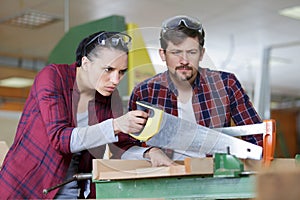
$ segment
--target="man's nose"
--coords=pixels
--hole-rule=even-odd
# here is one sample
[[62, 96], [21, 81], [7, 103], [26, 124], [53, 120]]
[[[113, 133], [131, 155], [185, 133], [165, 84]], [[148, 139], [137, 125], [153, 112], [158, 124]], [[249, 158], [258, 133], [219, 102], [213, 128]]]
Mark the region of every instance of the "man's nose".
[[180, 57], [180, 63], [183, 64], [188, 64], [189, 62], [189, 58], [187, 52], [183, 51]]

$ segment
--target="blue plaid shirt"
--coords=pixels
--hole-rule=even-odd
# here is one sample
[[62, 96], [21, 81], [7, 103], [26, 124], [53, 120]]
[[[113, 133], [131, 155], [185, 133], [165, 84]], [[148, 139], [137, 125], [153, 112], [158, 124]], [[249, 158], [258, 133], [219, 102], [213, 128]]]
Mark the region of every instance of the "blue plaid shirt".
[[[192, 103], [196, 120], [198, 124], [211, 128], [230, 127], [232, 120], [237, 125], [244, 125], [248, 124], [261, 123], [261, 119], [255, 110], [248, 96], [245, 92], [235, 75], [227, 72], [217, 71], [199, 67], [199, 72], [192, 86], [193, 90]], [[137, 110], [136, 101], [145, 101], [157, 106], [164, 110], [167, 113], [178, 116], [177, 98], [178, 92], [174, 84], [171, 80], [168, 71], [165, 71], [140, 83], [134, 88], [129, 101], [129, 110]], [[262, 135], [256, 135], [243, 137], [244, 140], [262, 146]]]

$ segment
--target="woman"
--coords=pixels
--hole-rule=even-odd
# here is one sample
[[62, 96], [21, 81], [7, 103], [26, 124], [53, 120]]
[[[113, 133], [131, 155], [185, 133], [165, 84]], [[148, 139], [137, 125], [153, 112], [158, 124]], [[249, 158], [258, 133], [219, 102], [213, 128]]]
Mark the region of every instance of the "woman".
[[[147, 112], [139, 111], [132, 111], [122, 116], [122, 105], [116, 88], [127, 70], [128, 46], [131, 40], [130, 36], [117, 32], [102, 32], [92, 34], [81, 41], [76, 52], [76, 62], [70, 65], [64, 64], [51, 64], [43, 68], [36, 77], [23, 111], [17, 130], [14, 142], [5, 159], [0, 175], [0, 190], [1, 198], [10, 199], [71, 198], [78, 198], [78, 182], [73, 182], [60, 189], [53, 190], [47, 194], [43, 194], [43, 189], [57, 185], [77, 173], [87, 171], [91, 172], [91, 161], [93, 157], [102, 158], [105, 150], [105, 144], [110, 144], [114, 158], [119, 158], [123, 152], [134, 145], [140, 144], [124, 133], [137, 132], [142, 129], [148, 116]], [[87, 190], [80, 190], [85, 197], [95, 198], [93, 188], [90, 192], [88, 187], [84, 185]]]

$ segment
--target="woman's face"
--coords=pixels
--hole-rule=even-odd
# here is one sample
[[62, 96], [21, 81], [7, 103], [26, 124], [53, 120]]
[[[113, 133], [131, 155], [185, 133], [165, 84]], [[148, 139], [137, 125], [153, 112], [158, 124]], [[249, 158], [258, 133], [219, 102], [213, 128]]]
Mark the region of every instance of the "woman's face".
[[102, 48], [100, 53], [96, 56], [94, 56], [91, 60], [87, 59], [86, 65], [87, 63], [87, 77], [88, 75], [87, 82], [89, 89], [94, 89], [104, 96], [108, 96], [112, 94], [124, 76], [124, 75], [128, 68], [128, 56], [125, 52], [115, 49]]

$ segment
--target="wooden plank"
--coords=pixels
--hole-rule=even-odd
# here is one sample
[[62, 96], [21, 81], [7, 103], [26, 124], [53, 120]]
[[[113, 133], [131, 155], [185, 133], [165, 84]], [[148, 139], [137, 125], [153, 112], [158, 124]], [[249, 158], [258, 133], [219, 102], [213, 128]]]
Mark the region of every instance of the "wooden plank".
[[97, 159], [93, 159], [93, 180], [99, 180], [114, 179], [112, 180], [121, 179], [141, 178], [152, 177], [171, 176], [180, 175], [184, 175], [186, 174], [184, 165], [179, 165], [167, 167], [151, 167], [150, 161], [142, 160], [121, 160], [113, 159], [109, 160]]
[[[212, 156], [207, 158], [186, 158], [185, 161], [186, 172], [192, 174], [214, 174], [213, 170], [214, 165]], [[245, 159], [241, 159], [242, 162], [244, 166], [244, 171], [252, 172], [261, 170], [262, 166], [262, 161], [260, 160]]]
[[213, 174], [213, 158], [211, 157], [207, 157], [209, 158], [186, 158], [185, 161], [185, 169], [187, 173], [192, 174]]
[[245, 159], [244, 159], [241, 159], [242, 163], [243, 161], [244, 167], [244, 171], [258, 171], [262, 169], [263, 168], [263, 164], [262, 160]]
[[138, 168], [142, 168], [151, 167], [151, 164], [145, 160], [134, 160], [136, 161], [128, 160], [123, 160], [111, 159], [107, 160], [99, 159], [94, 159], [93, 162], [93, 179], [97, 180], [102, 179], [119, 178], [134, 177], [135, 175], [135, 170]]
[[[214, 165], [212, 156], [207, 158], [186, 158], [184, 162], [177, 163], [177, 165], [168, 167], [151, 167], [150, 161], [142, 160], [123, 160], [113, 159], [109, 160], [99, 159], [93, 159], [93, 180], [104, 180], [109, 179], [113, 180], [118, 179], [128, 179], [156, 177], [171, 176], [199, 175], [211, 175], [215, 172], [213, 170]], [[242, 161], [244, 165], [244, 171], [247, 172], [259, 173], [265, 170], [271, 170], [281, 168], [286, 168], [291, 169], [296, 168], [295, 159], [274, 159], [270, 167], [267, 168], [263, 166], [263, 161], [251, 160], [247, 159]]]

